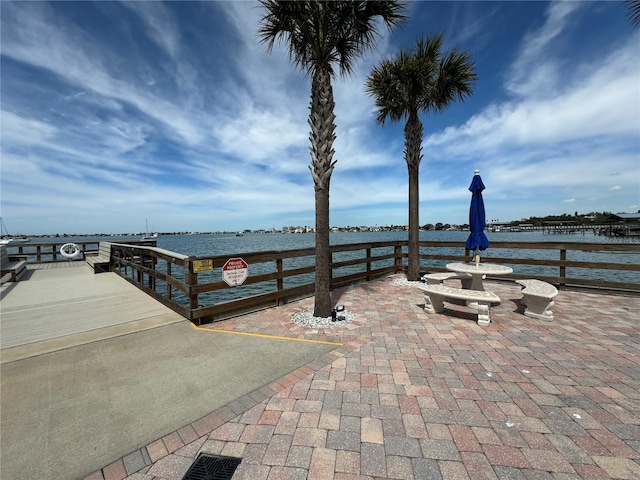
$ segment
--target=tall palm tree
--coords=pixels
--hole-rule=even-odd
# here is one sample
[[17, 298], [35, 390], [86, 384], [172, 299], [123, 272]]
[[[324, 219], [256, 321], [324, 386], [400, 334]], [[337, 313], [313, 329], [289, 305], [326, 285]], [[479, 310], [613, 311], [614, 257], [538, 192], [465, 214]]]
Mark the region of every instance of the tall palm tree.
[[311, 128], [310, 137], [311, 164], [309, 168], [314, 182], [316, 227], [315, 240], [315, 295], [314, 316], [327, 317], [331, 315], [330, 283], [331, 279], [329, 240], [329, 194], [330, 178], [335, 165], [333, 143], [335, 139], [335, 126], [334, 101], [331, 81], [335, 74], [335, 66], [342, 76], [351, 73], [356, 59], [373, 46], [377, 31], [376, 17], [380, 17], [390, 30], [404, 19], [404, 6], [396, 1], [290, 1], [260, 0], [268, 12], [261, 20], [258, 33], [261, 40], [271, 50], [277, 41], [285, 43], [288, 47], [290, 58], [295, 66], [304, 70], [311, 79], [311, 102], [308, 122]]
[[456, 99], [461, 100], [472, 93], [476, 75], [468, 53], [458, 51], [457, 47], [446, 53], [442, 52], [443, 36], [440, 34], [418, 39], [415, 49], [402, 49], [394, 59], [386, 60], [374, 68], [367, 80], [366, 89], [369, 94], [374, 96], [377, 109], [376, 122], [383, 126], [387, 118], [393, 122], [405, 119], [405, 159], [408, 167], [409, 185], [409, 235], [407, 280], [418, 280], [420, 273], [419, 241], [419, 166], [422, 159], [422, 146], [423, 126], [418, 114], [431, 111], [439, 112]]

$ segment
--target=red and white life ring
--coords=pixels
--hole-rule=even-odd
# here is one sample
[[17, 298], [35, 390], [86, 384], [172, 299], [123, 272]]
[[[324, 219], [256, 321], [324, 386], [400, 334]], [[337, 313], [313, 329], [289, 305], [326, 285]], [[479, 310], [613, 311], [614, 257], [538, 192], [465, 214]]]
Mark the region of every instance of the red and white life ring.
[[82, 254], [82, 252], [79, 246], [73, 243], [66, 243], [60, 247], [60, 254], [64, 257], [68, 259], [72, 260], [76, 258]]

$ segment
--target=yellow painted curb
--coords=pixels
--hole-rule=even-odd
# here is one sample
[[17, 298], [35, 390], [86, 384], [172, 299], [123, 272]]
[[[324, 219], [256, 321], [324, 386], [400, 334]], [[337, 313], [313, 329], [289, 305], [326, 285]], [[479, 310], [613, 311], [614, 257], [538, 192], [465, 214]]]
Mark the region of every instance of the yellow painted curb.
[[202, 331], [214, 332], [248, 336], [272, 339], [303, 342], [310, 343], [314, 343], [328, 345], [343, 346], [343, 343], [339, 342], [333, 342], [300, 338], [296, 338], [281, 336], [262, 334], [246, 332], [240, 332], [227, 330], [215, 329], [199, 327], [190, 322], [190, 324], [194, 329]]

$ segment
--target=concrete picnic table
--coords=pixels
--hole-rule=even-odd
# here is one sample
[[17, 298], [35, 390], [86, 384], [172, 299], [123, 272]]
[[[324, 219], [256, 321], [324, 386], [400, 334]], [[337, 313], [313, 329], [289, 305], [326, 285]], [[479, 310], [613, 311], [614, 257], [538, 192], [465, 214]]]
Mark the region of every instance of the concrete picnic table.
[[[473, 290], [484, 291], [483, 276], [488, 275], [508, 275], [512, 273], [513, 269], [509, 267], [497, 264], [487, 263], [472, 263], [451, 263], [446, 265], [447, 270], [460, 273], [472, 274], [472, 281], [470, 289]], [[477, 302], [469, 301], [466, 304], [471, 307], [477, 306]]]
[[447, 270], [460, 273], [467, 273], [472, 275], [472, 279], [471, 290], [484, 290], [483, 280], [483, 276], [488, 275], [508, 275], [513, 273], [513, 269], [509, 267], [501, 265], [482, 262], [478, 264], [474, 263], [451, 263], [446, 265]]

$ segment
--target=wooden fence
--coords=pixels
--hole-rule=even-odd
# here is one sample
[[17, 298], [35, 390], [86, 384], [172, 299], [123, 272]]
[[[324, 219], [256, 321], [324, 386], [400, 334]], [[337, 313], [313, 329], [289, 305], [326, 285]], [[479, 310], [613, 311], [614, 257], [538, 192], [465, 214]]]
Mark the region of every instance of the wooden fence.
[[[60, 247], [69, 242], [62, 237], [59, 241], [42, 243], [35, 242], [23, 243], [8, 243], [6, 247], [8, 254], [13, 257], [20, 257], [26, 259], [28, 263], [38, 264], [58, 262], [67, 262], [68, 260], [60, 254]], [[98, 239], [93, 241], [73, 241], [74, 244], [79, 246], [82, 254], [77, 259], [86, 260], [86, 255], [98, 254], [99, 243]], [[124, 243], [142, 246], [155, 246], [158, 241], [134, 240], [122, 241]]]
[[[294, 299], [314, 295], [314, 248], [280, 251], [254, 252], [215, 256], [186, 256], [158, 248], [119, 244], [112, 244], [112, 263], [114, 271], [152, 296], [196, 324], [226, 318], [246, 312], [283, 304]], [[483, 256], [481, 261], [509, 265], [515, 270], [512, 276], [493, 279], [510, 281], [520, 278], [538, 278], [556, 285], [562, 289], [568, 287], [582, 287], [621, 291], [640, 295], [640, 244], [491, 242], [491, 255]], [[407, 241], [381, 242], [338, 245], [331, 246], [332, 262], [331, 289], [342, 286], [406, 270]], [[446, 263], [470, 260], [470, 252], [459, 242], [421, 242], [421, 262], [423, 272], [445, 271]], [[222, 268], [229, 259], [240, 257], [249, 265], [249, 275], [241, 286], [229, 286], [223, 279]], [[599, 270], [613, 271], [628, 278], [621, 281], [605, 280], [578, 274]], [[604, 256], [606, 260], [587, 260], [591, 255]], [[611, 257], [619, 254], [623, 262], [611, 262]]]
[[[156, 247], [156, 241], [128, 241], [111, 244], [111, 269], [167, 306], [195, 323], [217, 320], [254, 310], [283, 304], [294, 299], [314, 295], [314, 248], [279, 251], [252, 252], [213, 256], [186, 256]], [[515, 272], [507, 277], [491, 279], [510, 281], [521, 278], [537, 278], [556, 285], [559, 289], [579, 287], [640, 294], [640, 243], [522, 242], [492, 242], [489, 250], [482, 253], [481, 261], [511, 266]], [[336, 245], [331, 247], [332, 289], [382, 276], [406, 271], [407, 241], [384, 241], [378, 242]], [[423, 273], [445, 271], [447, 263], [471, 260], [471, 254], [461, 242], [421, 242], [421, 269]], [[31, 263], [67, 262], [58, 251], [66, 241], [62, 239], [58, 242], [7, 245], [8, 254], [21, 256]], [[223, 279], [222, 268], [229, 258], [241, 257], [248, 265], [248, 276], [241, 286], [230, 286]], [[81, 249], [83, 258], [98, 251], [99, 241], [75, 242]]]
[[[480, 256], [483, 262], [510, 265], [514, 270], [514, 275], [509, 275], [508, 279], [536, 278], [551, 283], [562, 289], [568, 287], [584, 287], [604, 290], [625, 291], [640, 293], [640, 273], [633, 274], [632, 272], [640, 272], [640, 243], [614, 243], [548, 242], [491, 242], [489, 254]], [[618, 275], [627, 273], [631, 280], [616, 281], [599, 278], [589, 278], [579, 273], [597, 270], [615, 271]], [[421, 255], [421, 259], [430, 260], [438, 259], [448, 261], [457, 260], [470, 261], [472, 252], [465, 248], [465, 257], [456, 257], [437, 255]], [[424, 242], [420, 244], [439, 248], [450, 247], [453, 242]], [[582, 258], [600, 254], [607, 255], [607, 260], [587, 261]], [[625, 257], [622, 264], [619, 260], [611, 261], [612, 256]], [[518, 257], [503, 255], [518, 251]], [[526, 270], [534, 273], [519, 273], [518, 270]], [[571, 254], [581, 259], [568, 258]], [[436, 267], [433, 271], [446, 271]], [[517, 266], [531, 266], [526, 269]], [[609, 278], [614, 275], [604, 275]]]

